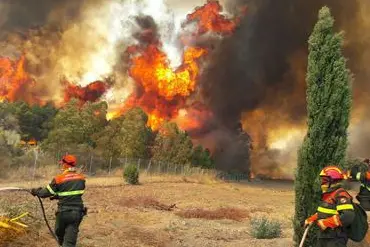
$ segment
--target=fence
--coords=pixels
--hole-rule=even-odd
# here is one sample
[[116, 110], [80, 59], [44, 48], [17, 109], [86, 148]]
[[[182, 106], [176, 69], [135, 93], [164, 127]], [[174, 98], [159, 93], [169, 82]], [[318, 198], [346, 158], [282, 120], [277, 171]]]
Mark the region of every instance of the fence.
[[[118, 158], [110, 157], [106, 158], [92, 153], [77, 154], [79, 167], [82, 172], [90, 176], [104, 176], [111, 175], [118, 170], [122, 170], [129, 165], [135, 164], [141, 172], [150, 175], [157, 175], [166, 174], [187, 176], [197, 174], [204, 174], [217, 177], [218, 179], [236, 181], [249, 180], [249, 177], [247, 173], [231, 173], [208, 169], [203, 169], [185, 164], [175, 164], [170, 162], [158, 161], [150, 159], [124, 157]], [[36, 150], [31, 150], [18, 164], [13, 170], [12, 174], [12, 179], [22, 179], [26, 177], [31, 179], [35, 179], [51, 175], [59, 168], [58, 162], [61, 155], [56, 155], [55, 158]], [[19, 169], [16, 172], [15, 169]]]

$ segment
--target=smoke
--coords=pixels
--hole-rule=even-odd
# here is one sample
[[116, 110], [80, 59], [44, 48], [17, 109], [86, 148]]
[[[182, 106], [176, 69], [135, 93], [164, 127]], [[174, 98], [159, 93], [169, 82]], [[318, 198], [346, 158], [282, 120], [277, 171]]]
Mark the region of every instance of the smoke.
[[[287, 0], [283, 1], [269, 0], [224, 0], [225, 11], [238, 16], [241, 6], [248, 5], [248, 11], [234, 34], [223, 40], [205, 35], [191, 42], [214, 48], [199, 81], [200, 92], [195, 92], [191, 100], [203, 102], [209, 109], [186, 110], [188, 115], [192, 115], [204, 124], [202, 129], [194, 129], [193, 135], [195, 140], [211, 148], [218, 157], [220, 167], [245, 169], [249, 163], [249, 150], [245, 145], [247, 137], [240, 134], [239, 121], [252, 139], [253, 152], [251, 158], [254, 171], [276, 177], [290, 173], [295, 165], [295, 154], [305, 132], [306, 107], [305, 86], [305, 73], [307, 65], [307, 40], [317, 19], [318, 10], [324, 5], [329, 5], [336, 20], [336, 29], [345, 31], [345, 56], [349, 58], [348, 65], [355, 75], [354, 90], [354, 107], [350, 131], [350, 156], [366, 156], [366, 148], [370, 142], [370, 138], [363, 138], [368, 134], [370, 96], [368, 95], [370, 74], [368, 67], [370, 60], [370, 33], [366, 32], [370, 27], [370, 2], [362, 0]], [[66, 80], [83, 88], [93, 81], [105, 82], [112, 77], [113, 82], [103, 97], [112, 106], [122, 104], [133, 91], [134, 84], [128, 75], [123, 53], [129, 45], [134, 45], [153, 34], [161, 37], [164, 49], [174, 68], [181, 62], [182, 45], [178, 37], [189, 38], [181, 28], [181, 21], [197, 6], [203, 5], [206, 1], [196, 0], [186, 1], [168, 0], [169, 8], [164, 4], [164, 0], [125, 1], [117, 0], [108, 1], [98, 0], [85, 1], [67, 0], [5, 0], [0, 3], [0, 56], [6, 56], [16, 60], [25, 52], [26, 69], [37, 83], [34, 91], [38, 97], [56, 101], [64, 99], [62, 81]], [[142, 19], [132, 18], [138, 16], [150, 16]], [[141, 39], [132, 35], [137, 31]]]
[[84, 1], [64, 0], [3, 0], [0, 4], [0, 11], [1, 15], [0, 20], [0, 27], [1, 33], [17, 31], [23, 31], [35, 26], [39, 26], [52, 23], [59, 26], [67, 20], [72, 21], [79, 16], [83, 2]]
[[[360, 122], [356, 128], [351, 126], [351, 155], [360, 155], [358, 147], [366, 147], [369, 140], [358, 137], [366, 133], [366, 127], [369, 119], [366, 105], [370, 102], [366, 92], [369, 90], [369, 70], [367, 66], [370, 56], [370, 40], [366, 31], [370, 26], [370, 2], [366, 1], [326, 0], [315, 0], [311, 1], [297, 0], [276, 1], [272, 0], [251, 0], [247, 1], [229, 1], [227, 6], [231, 9], [240, 4], [247, 4], [249, 8], [248, 14], [243, 20], [235, 34], [228, 39], [224, 40], [221, 46], [213, 53], [210, 64], [202, 76], [202, 93], [207, 103], [211, 108], [221, 125], [230, 128], [238, 121], [242, 119], [244, 129], [252, 136], [255, 159], [252, 163], [257, 171], [267, 163], [261, 157], [269, 156], [271, 150], [279, 155], [272, 155], [267, 166], [277, 168], [282, 172], [288, 167], [294, 167], [294, 156], [305, 132], [306, 106], [305, 87], [305, 74], [307, 63], [307, 40], [317, 19], [318, 10], [325, 5], [329, 6], [336, 21], [336, 30], [345, 30], [345, 56], [349, 58], [348, 64], [351, 70], [355, 74], [354, 91], [354, 113], [352, 119], [352, 123]], [[293, 128], [302, 133], [292, 135]], [[291, 157], [289, 163], [285, 157]]]

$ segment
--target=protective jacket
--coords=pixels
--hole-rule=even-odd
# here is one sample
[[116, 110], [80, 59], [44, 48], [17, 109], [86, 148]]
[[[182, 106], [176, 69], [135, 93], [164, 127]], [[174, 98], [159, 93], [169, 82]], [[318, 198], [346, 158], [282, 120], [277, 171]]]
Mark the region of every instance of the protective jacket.
[[319, 239], [330, 239], [339, 238], [344, 240], [346, 243], [348, 239], [345, 229], [347, 227], [351, 224], [354, 219], [355, 215], [354, 208], [352, 202], [352, 198], [347, 191], [342, 188], [338, 188], [333, 191], [327, 193], [323, 193], [320, 203], [317, 209], [317, 213], [315, 215], [317, 219], [317, 224], [321, 229], [319, 235]]
[[58, 210], [69, 208], [79, 208], [83, 209], [84, 205], [83, 204], [82, 195], [84, 194], [85, 186], [85, 177], [81, 174], [74, 171], [69, 171], [67, 170], [61, 174], [54, 177], [49, 185], [45, 188], [39, 188], [36, 193], [40, 198], [52, 197], [59, 200], [58, 205]]

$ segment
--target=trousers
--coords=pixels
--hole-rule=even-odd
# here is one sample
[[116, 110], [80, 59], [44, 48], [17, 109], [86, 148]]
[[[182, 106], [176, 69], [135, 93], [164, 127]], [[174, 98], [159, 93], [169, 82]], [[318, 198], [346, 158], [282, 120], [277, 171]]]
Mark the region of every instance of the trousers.
[[80, 223], [82, 222], [83, 217], [83, 213], [79, 210], [69, 210], [67, 211], [58, 211], [56, 214], [55, 233], [58, 239], [59, 245], [63, 247], [76, 247], [77, 240], [78, 236]]
[[329, 239], [323, 238], [319, 238], [318, 243], [318, 247], [346, 247], [347, 245], [348, 240], [347, 240], [343, 238], [327, 238]]

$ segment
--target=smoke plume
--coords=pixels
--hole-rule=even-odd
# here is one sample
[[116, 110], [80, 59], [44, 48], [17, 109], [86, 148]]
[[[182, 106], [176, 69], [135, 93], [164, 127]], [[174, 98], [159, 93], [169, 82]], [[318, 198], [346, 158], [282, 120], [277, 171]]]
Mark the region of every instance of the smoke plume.
[[[249, 12], [234, 35], [227, 39], [213, 55], [209, 66], [202, 76], [202, 81], [203, 96], [221, 124], [230, 128], [236, 122], [242, 119], [243, 127], [251, 136], [253, 140], [254, 156], [252, 163], [256, 172], [262, 172], [264, 167], [268, 167], [270, 171], [263, 171], [277, 176], [283, 175], [285, 168], [291, 176], [295, 158], [295, 152], [303, 137], [306, 116], [305, 79], [305, 74], [307, 63], [307, 40], [317, 19], [318, 10], [325, 5], [329, 6], [336, 21], [336, 30], [345, 30], [345, 56], [349, 58], [348, 66], [355, 75], [354, 90], [354, 107], [350, 138], [352, 155], [366, 155], [362, 147], [366, 147], [369, 140], [358, 137], [366, 133], [365, 127], [369, 121], [369, 113], [366, 106], [370, 101], [366, 92], [369, 90], [369, 70], [367, 66], [370, 56], [370, 40], [367, 31], [370, 27], [370, 2], [366, 1], [326, 0], [315, 0], [311, 1], [297, 0], [276, 1], [272, 0], [251, 0], [247, 1], [239, 1], [238, 4], [248, 4]], [[229, 1], [229, 7], [235, 6], [235, 1]], [[355, 126], [359, 121], [362, 127]]]

